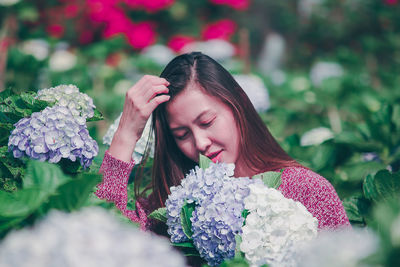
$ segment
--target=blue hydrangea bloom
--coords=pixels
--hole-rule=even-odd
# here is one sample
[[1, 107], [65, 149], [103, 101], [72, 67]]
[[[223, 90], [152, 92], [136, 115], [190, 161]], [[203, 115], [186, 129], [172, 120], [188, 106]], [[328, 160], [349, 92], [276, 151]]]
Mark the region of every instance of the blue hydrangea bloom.
[[236, 245], [235, 236], [242, 233], [241, 229], [244, 222], [242, 215], [244, 208], [244, 198], [248, 196], [250, 192], [248, 185], [252, 183], [258, 183], [262, 184], [261, 180], [257, 179], [252, 180], [246, 177], [241, 178], [225, 177], [223, 181], [223, 186], [214, 194], [213, 198], [208, 199], [196, 208], [191, 219], [193, 235], [192, 238], [195, 246], [198, 250], [201, 257], [207, 261], [209, 265], [214, 266], [221, 264], [223, 260], [230, 259], [234, 257]]
[[59, 162], [63, 158], [67, 158], [73, 161], [80, 159], [80, 164], [85, 168], [90, 166], [94, 157], [98, 154], [98, 146], [96, 141], [91, 138], [86, 127], [86, 119], [78, 116], [73, 116], [70, 109], [60, 106], [55, 106], [46, 108], [40, 112], [33, 113], [30, 118], [23, 118], [15, 124], [15, 128], [11, 133], [8, 144], [9, 151], [12, 152], [15, 158], [20, 158], [25, 155], [33, 159], [55, 163]]
[[235, 237], [237, 234], [241, 234], [241, 230], [244, 220], [242, 213], [244, 206], [243, 199], [248, 196], [250, 191], [248, 185], [252, 183], [258, 183], [262, 184], [262, 180], [256, 179], [252, 180], [248, 178], [233, 178], [234, 164], [211, 163], [209, 167], [204, 170], [197, 167], [193, 170], [182, 180], [181, 185], [171, 188], [171, 193], [166, 201], [168, 233], [170, 234], [172, 242], [177, 243], [188, 241], [189, 239], [184, 233], [181, 224], [180, 213], [185, 202], [191, 203], [195, 202], [196, 206], [191, 218], [193, 235], [192, 238], [195, 246], [199, 252], [201, 257], [207, 261], [209, 265], [214, 266], [220, 264], [223, 260], [232, 258], [234, 257], [236, 244]]
[[170, 188], [171, 192], [166, 201], [168, 234], [171, 236], [171, 242], [178, 243], [188, 241], [188, 239], [184, 233], [181, 224], [180, 214], [185, 201], [189, 203], [194, 202], [199, 205], [207, 199], [211, 199], [215, 193], [223, 186], [223, 178], [227, 176], [228, 177], [233, 175], [234, 168], [234, 164], [226, 164], [220, 163], [216, 164], [212, 163], [206, 170], [200, 169], [197, 165], [196, 168], [191, 170], [181, 182], [181, 185]]

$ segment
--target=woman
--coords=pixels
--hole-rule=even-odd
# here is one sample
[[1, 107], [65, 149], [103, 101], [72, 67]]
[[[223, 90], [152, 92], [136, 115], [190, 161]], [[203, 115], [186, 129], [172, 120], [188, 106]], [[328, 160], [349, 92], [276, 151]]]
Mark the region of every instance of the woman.
[[[96, 193], [98, 197], [113, 201], [120, 210], [133, 221], [141, 223], [141, 229], [150, 229], [161, 234], [166, 230], [147, 220], [147, 215], [156, 208], [163, 207], [171, 186], [178, 185], [188, 171], [196, 166], [200, 152], [215, 162], [235, 163], [235, 177], [251, 176], [267, 171], [278, 171], [283, 168], [282, 183], [279, 188], [285, 197], [301, 202], [319, 221], [319, 228], [334, 228], [350, 225], [342, 204], [333, 187], [327, 180], [296, 162], [283, 150], [269, 132], [241, 87], [223, 67], [211, 58], [198, 52], [178, 56], [169, 63], [159, 77], [146, 75], [127, 91], [122, 117], [109, 149], [105, 155], [101, 169], [103, 180]], [[151, 188], [153, 192], [147, 199], [138, 193], [140, 179], [135, 181], [135, 190], [137, 198], [135, 211], [127, 210], [127, 185], [129, 176], [134, 164], [131, 158], [136, 142], [140, 138], [147, 120], [152, 113], [152, 127], [155, 132], [155, 149]]]

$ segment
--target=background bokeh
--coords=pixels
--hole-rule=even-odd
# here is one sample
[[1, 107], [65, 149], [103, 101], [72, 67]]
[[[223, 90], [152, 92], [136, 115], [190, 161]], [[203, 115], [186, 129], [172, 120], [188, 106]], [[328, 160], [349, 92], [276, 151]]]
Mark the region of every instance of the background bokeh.
[[[144, 74], [158, 75], [169, 60], [183, 52], [199, 50], [215, 58], [233, 74], [248, 94], [263, 120], [286, 151], [298, 161], [327, 178], [334, 186], [344, 203], [348, 215], [353, 225], [375, 227], [384, 240], [379, 262], [389, 265], [397, 264], [400, 251], [400, 237], [391, 230], [400, 217], [400, 174], [400, 50], [400, 0], [202, 0], [40, 0], [34, 1], [0, 0], [0, 91], [11, 89], [17, 93], [39, 90], [62, 84], [73, 84], [92, 98], [98, 110], [103, 114], [104, 120], [88, 123], [91, 135], [99, 144], [101, 153], [95, 158], [94, 171], [99, 166], [107, 146], [102, 140], [108, 128], [121, 112], [125, 93]], [[0, 177], [0, 189], [9, 193], [21, 189], [21, 180]], [[3, 233], [23, 225], [8, 224]], [[101, 205], [91, 198], [86, 205]], [[148, 174], [151, 164], [151, 159], [143, 170]]]

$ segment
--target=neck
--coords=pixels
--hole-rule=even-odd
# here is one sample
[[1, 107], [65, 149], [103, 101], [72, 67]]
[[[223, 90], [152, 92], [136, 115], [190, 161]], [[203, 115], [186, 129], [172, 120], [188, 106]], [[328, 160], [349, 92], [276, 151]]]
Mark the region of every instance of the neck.
[[258, 172], [253, 170], [246, 166], [244, 166], [241, 164], [237, 164], [235, 167], [234, 176], [237, 177], [251, 177], [255, 175], [260, 172]]

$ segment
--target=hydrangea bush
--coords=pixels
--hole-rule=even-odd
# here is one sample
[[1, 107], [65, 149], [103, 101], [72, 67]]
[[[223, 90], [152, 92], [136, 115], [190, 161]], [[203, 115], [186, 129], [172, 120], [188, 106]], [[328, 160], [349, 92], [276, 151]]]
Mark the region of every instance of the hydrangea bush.
[[70, 109], [58, 105], [46, 108], [42, 111], [33, 113], [30, 118], [23, 118], [15, 124], [15, 128], [11, 133], [8, 144], [9, 150], [15, 158], [20, 158], [25, 155], [30, 158], [53, 163], [59, 162], [62, 158], [66, 158], [72, 161], [80, 160], [81, 165], [85, 168], [89, 167], [93, 159], [98, 153], [98, 146], [95, 140], [91, 138], [86, 127], [86, 122], [85, 118], [78, 116], [74, 116]]
[[[276, 177], [281, 178], [279, 173], [266, 173], [263, 179], [243, 177], [239, 178], [233, 177], [235, 164], [213, 163], [204, 157], [200, 155], [200, 168], [197, 166], [187, 174], [179, 186], [171, 187], [171, 193], [166, 201], [166, 208], [158, 210], [149, 216], [160, 219], [159, 213], [165, 212], [165, 218], [160, 217], [167, 225], [171, 240], [175, 245], [192, 243], [199, 254], [210, 266], [217, 266], [225, 260], [231, 259], [237, 254], [241, 255], [240, 249], [251, 264], [256, 265], [279, 263], [291, 255], [291, 249], [296, 242], [313, 238], [317, 232], [318, 221], [306, 209], [301, 203], [284, 198], [280, 192], [266, 185], [278, 187], [280, 183], [276, 183]], [[243, 238], [241, 245], [237, 244]]]
[[0, 266], [7, 267], [41, 266], [76, 267], [96, 266], [101, 267], [114, 267], [126, 266], [135, 267], [150, 266], [181, 267], [186, 266], [184, 257], [171, 247], [167, 239], [147, 233], [141, 232], [136, 228], [120, 222], [108, 212], [98, 207], [90, 207], [74, 213], [65, 213], [58, 211], [53, 211], [42, 221], [32, 228], [28, 228], [10, 233], [0, 244]]

